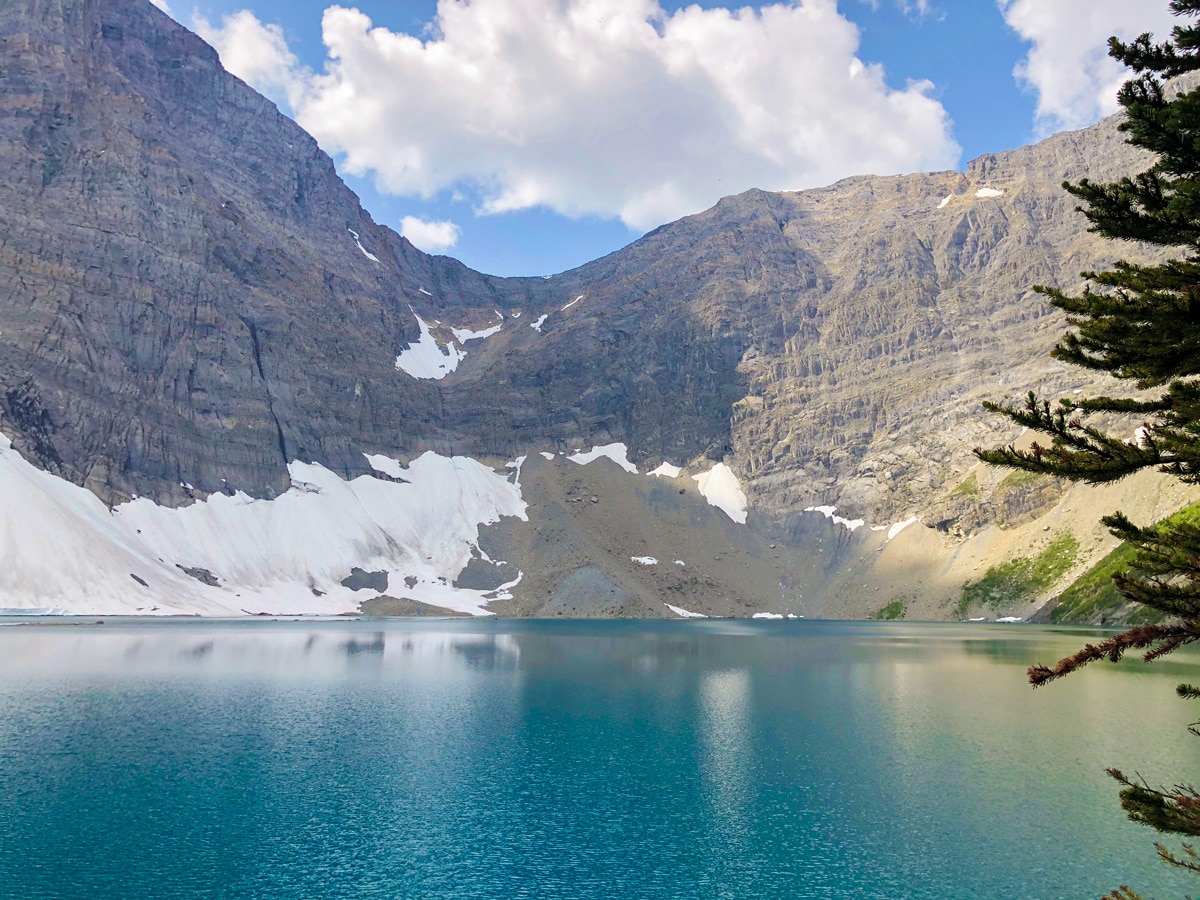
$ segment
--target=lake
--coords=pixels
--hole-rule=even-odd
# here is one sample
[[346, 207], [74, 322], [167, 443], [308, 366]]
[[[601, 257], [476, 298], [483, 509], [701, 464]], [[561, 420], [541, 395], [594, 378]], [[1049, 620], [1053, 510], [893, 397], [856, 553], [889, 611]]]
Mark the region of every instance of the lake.
[[1189, 652], [1155, 664], [1098, 665], [1036, 692], [1025, 683], [1024, 668], [1072, 652], [1094, 631], [1033, 627], [797, 621], [550, 622], [490, 620], [290, 622], [119, 622], [0, 626], [0, 896], [24, 900], [214, 898], [1002, 898], [1097, 898], [1123, 882], [1157, 896], [1182, 896], [1199, 884], [1154, 860], [1154, 832], [1125, 821], [1105, 766], [1140, 772], [1153, 783], [1187, 780], [1198, 770], [1200, 740], [1186, 734], [1198, 708], [1174, 697], [1176, 682], [1200, 679], [1200, 655]]

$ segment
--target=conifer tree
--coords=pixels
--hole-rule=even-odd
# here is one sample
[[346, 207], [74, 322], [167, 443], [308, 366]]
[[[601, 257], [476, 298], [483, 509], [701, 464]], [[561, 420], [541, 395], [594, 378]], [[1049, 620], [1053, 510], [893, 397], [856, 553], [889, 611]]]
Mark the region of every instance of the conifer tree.
[[[1054, 287], [1035, 287], [1052, 305], [1066, 312], [1070, 330], [1055, 347], [1051, 355], [1072, 364], [1109, 373], [1137, 388], [1138, 396], [1062, 399], [1055, 405], [1031, 392], [1022, 406], [984, 406], [1050, 438], [1048, 447], [1036, 442], [1027, 452], [1009, 447], [975, 452], [985, 462], [1096, 484], [1115, 481], [1142, 469], [1156, 469], [1188, 483], [1200, 483], [1200, 89], [1188, 74], [1200, 69], [1200, 0], [1171, 0], [1170, 9], [1182, 19], [1168, 42], [1156, 44], [1148, 33], [1129, 43], [1111, 37], [1108, 53], [1131, 69], [1135, 76], [1121, 87], [1117, 98], [1127, 117], [1120, 125], [1129, 143], [1150, 151], [1156, 159], [1146, 172], [1110, 183], [1095, 184], [1085, 179], [1063, 187], [1078, 199], [1092, 231], [1107, 238], [1168, 248], [1178, 256], [1156, 266], [1119, 262], [1110, 271], [1082, 273], [1090, 285], [1075, 297]], [[1122, 597], [1162, 613], [1159, 623], [1132, 628], [1059, 661], [1055, 667], [1034, 666], [1028, 672], [1036, 688], [1098, 659], [1119, 660], [1127, 651], [1138, 650], [1148, 662], [1200, 639], [1200, 527], [1182, 521], [1139, 527], [1119, 511], [1102, 519], [1113, 534], [1132, 545], [1136, 552], [1129, 569], [1113, 578]], [[1200, 794], [1188, 785], [1159, 789], [1112, 769], [1108, 773], [1122, 785], [1121, 802], [1129, 817], [1163, 833], [1200, 836]], [[1135, 441], [1117, 438], [1087, 421], [1096, 413], [1113, 414], [1140, 423]], [[1185, 842], [1179, 854], [1158, 843], [1161, 859], [1200, 874], [1200, 850]], [[1200, 699], [1200, 689], [1180, 684], [1182, 698]], [[1139, 896], [1126, 886], [1109, 896], [1129, 900]]]

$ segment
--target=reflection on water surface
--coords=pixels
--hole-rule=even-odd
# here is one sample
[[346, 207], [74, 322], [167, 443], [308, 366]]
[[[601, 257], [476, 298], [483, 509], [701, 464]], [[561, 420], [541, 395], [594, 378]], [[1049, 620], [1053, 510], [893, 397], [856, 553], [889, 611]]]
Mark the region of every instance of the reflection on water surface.
[[[1195, 712], [1172, 695], [1175, 681], [1200, 678], [1195, 654], [1154, 665], [1099, 666], [1035, 693], [1024, 684], [1023, 669], [1075, 650], [1087, 636], [1079, 630], [872, 623], [377, 621], [153, 623], [0, 626], [0, 896], [29, 898], [222, 897], [884, 897], [891, 898], [1099, 896], [1123, 881], [1168, 895], [1190, 887], [1153, 859], [1152, 835], [1123, 821], [1103, 768], [1110, 764], [1169, 781], [1194, 773], [1200, 744], [1184, 731]], [[1140, 723], [1135, 744], [1123, 721]]]

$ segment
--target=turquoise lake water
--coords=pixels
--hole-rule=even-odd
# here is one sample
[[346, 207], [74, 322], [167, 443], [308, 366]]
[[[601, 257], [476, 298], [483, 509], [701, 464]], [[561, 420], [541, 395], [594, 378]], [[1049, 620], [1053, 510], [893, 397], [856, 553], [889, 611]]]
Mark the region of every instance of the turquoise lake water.
[[1192, 779], [1200, 759], [1200, 740], [1186, 733], [1197, 706], [1174, 698], [1175, 682], [1200, 679], [1200, 656], [1189, 654], [1155, 664], [1100, 665], [1034, 693], [1024, 681], [1024, 668], [1076, 650], [1090, 631], [1026, 627], [807, 622], [530, 622], [470, 621], [163, 623], [0, 627], [0, 898], [110, 900], [186, 898], [672, 898], [1089, 898], [1126, 883], [1158, 897], [1182, 897], [1200, 885], [1154, 860], [1153, 832], [1124, 821], [1106, 765], [1140, 772], [1154, 783]]

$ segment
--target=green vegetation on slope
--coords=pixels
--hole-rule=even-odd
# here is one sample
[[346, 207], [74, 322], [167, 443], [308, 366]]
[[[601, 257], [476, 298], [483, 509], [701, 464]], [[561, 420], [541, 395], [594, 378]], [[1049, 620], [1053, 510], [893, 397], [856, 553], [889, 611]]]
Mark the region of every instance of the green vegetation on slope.
[[959, 612], [964, 615], [972, 606], [1011, 607], [1031, 600], [1054, 583], [1074, 565], [1079, 543], [1072, 533], [1065, 533], [1055, 538], [1036, 558], [1018, 557], [990, 568], [981, 579], [964, 584], [959, 603]]
[[[1125, 571], [1135, 556], [1135, 550], [1130, 544], [1123, 542], [1069, 586], [1059, 597], [1059, 603], [1051, 613], [1051, 621], [1058, 623], [1094, 622], [1126, 605], [1112, 580], [1113, 575]], [[1200, 502], [1187, 507], [1161, 521], [1156, 527], [1186, 523], [1200, 526]], [[1148, 607], [1141, 607], [1125, 620], [1128, 624], [1150, 624], [1163, 620], [1163, 614]]]
[[1136, 552], [1128, 543], [1122, 543], [1069, 586], [1059, 597], [1059, 603], [1051, 613], [1051, 621], [1057, 623], [1094, 621], [1106, 613], [1125, 605], [1112, 580], [1113, 575], [1125, 571]]
[[902, 600], [896, 600], [889, 603], [874, 613], [871, 618], [875, 620], [896, 620], [904, 618], [905, 612], [905, 606]]
[[1018, 469], [1015, 469], [1007, 475], [1001, 481], [997, 487], [997, 493], [1002, 493], [1029, 485], [1038, 481], [1041, 477], [1040, 473], [1027, 471]]
[[978, 495], [981, 492], [976, 473], [972, 472], [967, 478], [953, 489], [947, 496], [951, 497], [960, 495], [970, 497]]

